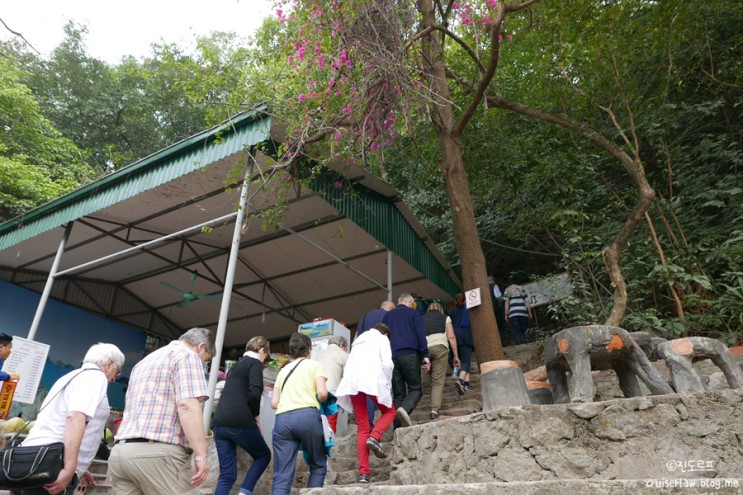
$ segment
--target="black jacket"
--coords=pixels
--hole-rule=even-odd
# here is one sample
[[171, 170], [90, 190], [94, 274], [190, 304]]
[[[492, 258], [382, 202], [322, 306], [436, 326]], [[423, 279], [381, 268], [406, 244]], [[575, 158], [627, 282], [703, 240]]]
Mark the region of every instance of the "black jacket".
[[263, 389], [263, 370], [262, 365], [257, 359], [247, 356], [240, 359], [229, 372], [212, 422], [213, 426], [237, 428], [253, 428], [257, 427], [256, 419], [260, 412], [260, 402]]

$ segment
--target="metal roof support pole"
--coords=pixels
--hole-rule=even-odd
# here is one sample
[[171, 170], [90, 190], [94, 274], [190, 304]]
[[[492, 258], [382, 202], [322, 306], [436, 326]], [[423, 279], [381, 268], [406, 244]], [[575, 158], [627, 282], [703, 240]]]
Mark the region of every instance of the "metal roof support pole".
[[217, 331], [215, 338], [215, 353], [213, 357], [209, 376], [208, 387], [209, 398], [204, 407], [204, 421], [205, 431], [209, 431], [219, 369], [228, 318], [237, 259], [240, 248], [241, 233], [247, 209], [249, 184], [254, 171], [254, 161], [252, 155], [248, 160], [248, 164], [241, 190], [240, 203], [236, 217], [224, 286]]
[[393, 300], [392, 285], [392, 251], [388, 249], [387, 252], [387, 299], [391, 301]]
[[134, 252], [144, 250], [168, 240], [184, 235], [227, 220], [236, 215], [234, 212], [228, 214], [168, 235], [163, 236], [103, 257], [69, 268], [58, 273], [57, 276], [67, 275], [77, 273], [85, 270], [94, 268], [109, 261], [115, 261]]
[[60, 243], [44, 288], [33, 320], [28, 335], [28, 340], [34, 340], [49, 297], [60, 262], [70, 236], [74, 221], [70, 221], [67, 225], [62, 239]]
[[372, 278], [349, 264], [337, 256], [325, 249], [302, 234], [283, 224], [284, 229], [314, 247], [334, 260], [345, 268], [357, 274], [381, 289], [386, 290], [387, 288]]

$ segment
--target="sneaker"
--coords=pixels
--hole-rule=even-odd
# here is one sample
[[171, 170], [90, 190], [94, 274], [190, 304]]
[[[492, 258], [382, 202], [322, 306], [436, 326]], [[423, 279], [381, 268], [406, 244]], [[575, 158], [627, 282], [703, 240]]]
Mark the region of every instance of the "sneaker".
[[370, 482], [369, 475], [365, 475], [363, 474], [359, 476], [359, 478], [358, 483], [365, 484], [369, 484]]
[[464, 395], [466, 390], [465, 390], [463, 382], [461, 380], [457, 380], [456, 382], [455, 380], [455, 386], [459, 395]]
[[439, 416], [438, 412], [432, 411], [430, 413], [430, 419], [433, 420], [437, 420]]
[[465, 382], [464, 386], [464, 390], [467, 392], [471, 391], [472, 389], [472, 387], [470, 383], [469, 382]]
[[412, 422], [407, 412], [403, 407], [399, 407], [396, 411], [396, 415], [402, 427], [408, 427], [412, 426]]
[[372, 451], [377, 458], [382, 458], [382, 459], [387, 457], [387, 453], [383, 449], [379, 441], [372, 437], [368, 437], [370, 438], [366, 441], [366, 445], [369, 450]]

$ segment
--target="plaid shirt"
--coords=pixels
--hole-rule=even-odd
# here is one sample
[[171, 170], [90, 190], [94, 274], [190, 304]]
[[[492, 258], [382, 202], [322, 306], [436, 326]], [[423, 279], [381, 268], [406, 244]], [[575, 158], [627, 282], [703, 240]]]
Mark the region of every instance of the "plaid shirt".
[[179, 341], [173, 341], [168, 345], [155, 351], [147, 356], [134, 367], [129, 382], [123, 419], [116, 436], [116, 440], [132, 438], [145, 438], [160, 442], [185, 446], [186, 441], [185, 434], [180, 424], [177, 408], [177, 401], [189, 398], [197, 398], [202, 402], [208, 398], [207, 384], [204, 375], [203, 365], [198, 355], [183, 343]]

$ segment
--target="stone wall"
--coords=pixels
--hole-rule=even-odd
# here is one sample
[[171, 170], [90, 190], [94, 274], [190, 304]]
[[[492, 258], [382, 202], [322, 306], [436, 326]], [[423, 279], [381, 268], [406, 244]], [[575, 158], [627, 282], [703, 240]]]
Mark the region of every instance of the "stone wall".
[[390, 483], [400, 485], [541, 481], [568, 479], [608, 480], [617, 479], [738, 478], [743, 475], [743, 390], [728, 389], [699, 394], [640, 397], [582, 404], [569, 404], [502, 409], [396, 430]]

